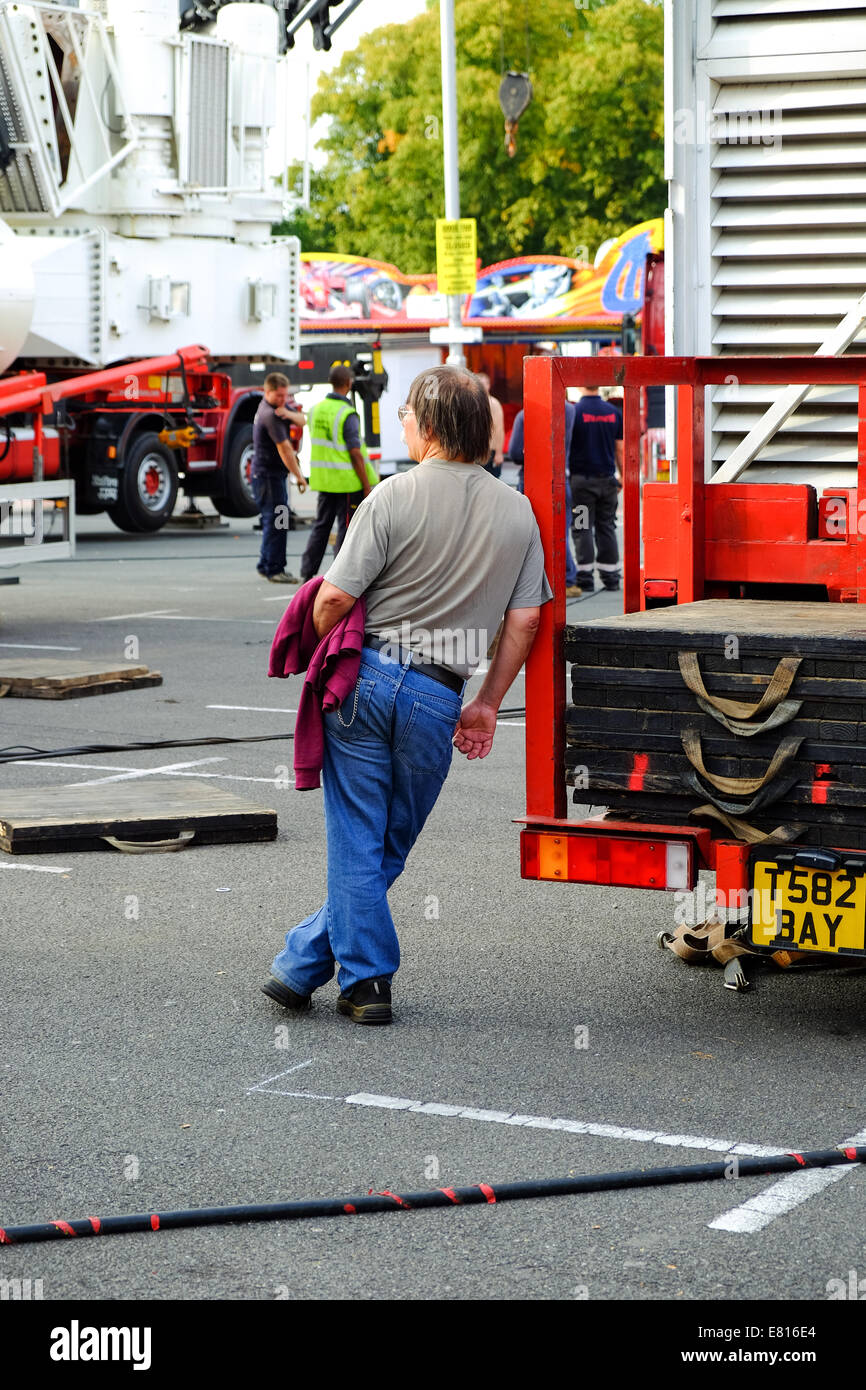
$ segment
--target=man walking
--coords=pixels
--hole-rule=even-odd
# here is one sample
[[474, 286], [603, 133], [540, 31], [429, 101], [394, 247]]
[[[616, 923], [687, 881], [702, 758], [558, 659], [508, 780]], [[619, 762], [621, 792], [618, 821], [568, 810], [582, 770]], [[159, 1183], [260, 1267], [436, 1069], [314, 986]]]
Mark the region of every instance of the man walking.
[[622, 416], [615, 404], [602, 399], [596, 386], [588, 385], [576, 407], [568, 463], [571, 476], [571, 492], [575, 518], [573, 531], [577, 560], [577, 583], [584, 592], [592, 592], [595, 586], [594, 565], [606, 590], [620, 589], [621, 573], [616, 528], [616, 514], [623, 469], [623, 433]]
[[[327, 841], [327, 901], [287, 934], [285, 948], [275, 957], [264, 992], [290, 1010], [307, 1010], [313, 991], [330, 980], [339, 961], [339, 1011], [358, 1024], [391, 1023], [391, 983], [401, 956], [387, 896], [442, 789], [455, 747], [471, 761], [490, 753], [501, 702], [527, 657], [539, 625], [540, 607], [551, 598], [537, 522], [526, 499], [485, 472], [492, 422], [487, 394], [474, 374], [444, 366], [417, 376], [399, 413], [415, 468], [382, 481], [357, 511], [345, 544], [316, 595], [311, 619], [320, 638], [331, 632], [362, 594], [366, 604], [366, 625], [358, 683], [340, 707], [323, 715], [325, 735], [323, 780]], [[504, 615], [501, 638], [478, 693], [461, 709], [464, 686]]]
[[257, 572], [272, 583], [298, 583], [297, 577], [286, 572], [286, 545], [289, 514], [286, 472], [293, 474], [301, 493], [305, 491], [306, 483], [298, 463], [297, 455], [290, 441], [288, 423], [304, 424], [305, 416], [286, 409], [289, 387], [288, 377], [275, 371], [265, 377], [263, 394], [253, 422], [253, 459], [251, 480], [262, 523], [262, 540]]
[[311, 459], [310, 487], [319, 493], [316, 518], [300, 564], [303, 582], [317, 575], [335, 522], [337, 527], [335, 554], [339, 552], [345, 538], [347, 526], [359, 503], [366, 498], [377, 481], [376, 474], [362, 452], [359, 417], [348, 399], [353, 383], [353, 375], [347, 367], [337, 364], [330, 372], [329, 380], [332, 390], [310, 413], [309, 424]]

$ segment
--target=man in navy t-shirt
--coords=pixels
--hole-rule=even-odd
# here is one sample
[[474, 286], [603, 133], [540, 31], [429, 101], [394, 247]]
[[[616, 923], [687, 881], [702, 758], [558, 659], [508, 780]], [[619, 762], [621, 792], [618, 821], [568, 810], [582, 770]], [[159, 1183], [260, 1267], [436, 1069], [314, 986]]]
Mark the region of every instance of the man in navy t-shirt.
[[262, 543], [257, 568], [258, 573], [273, 583], [299, 583], [298, 579], [286, 572], [286, 545], [289, 514], [286, 473], [292, 473], [301, 493], [307, 487], [290, 437], [289, 424], [304, 424], [304, 413], [288, 409], [289, 381], [281, 372], [271, 372], [265, 378], [263, 392], [253, 423], [253, 455], [251, 482], [262, 520]]
[[581, 400], [577, 403], [569, 453], [569, 466], [574, 517], [573, 529], [578, 569], [576, 582], [585, 593], [595, 588], [594, 567], [598, 569], [601, 582], [606, 589], [620, 589], [621, 574], [616, 529], [616, 513], [622, 475], [623, 453], [622, 414], [613, 403], [602, 399], [596, 386], [586, 386]]

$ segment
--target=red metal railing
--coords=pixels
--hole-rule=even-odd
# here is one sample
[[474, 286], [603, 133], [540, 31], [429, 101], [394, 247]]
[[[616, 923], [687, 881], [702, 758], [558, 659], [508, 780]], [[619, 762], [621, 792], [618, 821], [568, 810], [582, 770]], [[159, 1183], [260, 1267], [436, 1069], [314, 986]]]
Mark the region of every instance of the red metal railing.
[[[525, 460], [524, 487], [538, 521], [554, 600], [542, 608], [541, 627], [526, 666], [526, 817], [532, 820], [565, 819], [568, 812], [564, 771], [566, 682], [563, 634], [565, 623], [565, 500], [564, 409], [567, 388], [591, 384], [623, 388], [624, 475], [623, 480], [624, 612], [636, 612], [644, 605], [641, 566], [640, 388], [651, 385], [677, 385], [677, 483], [653, 485], [658, 489], [675, 490], [675, 533], [670, 536], [671, 565], [679, 603], [704, 598], [707, 573], [706, 503], [714, 485], [705, 481], [704, 440], [704, 388], [731, 383], [769, 385], [858, 385], [857, 487], [853, 515], [859, 522], [843, 547], [831, 541], [817, 551], [817, 563], [838, 565], [840, 591], [866, 603], [866, 517], [860, 518], [860, 501], [866, 499], [866, 362], [863, 358], [779, 357], [707, 358], [650, 357], [646, 358], [526, 358], [524, 370]], [[806, 484], [788, 491], [804, 491]]]

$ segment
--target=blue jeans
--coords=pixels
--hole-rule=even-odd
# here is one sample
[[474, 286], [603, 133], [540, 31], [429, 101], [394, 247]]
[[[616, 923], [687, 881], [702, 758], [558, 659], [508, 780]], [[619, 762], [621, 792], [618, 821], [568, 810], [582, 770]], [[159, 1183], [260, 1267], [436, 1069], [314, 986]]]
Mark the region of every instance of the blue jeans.
[[409, 853], [435, 803], [450, 767], [462, 697], [432, 678], [369, 647], [363, 647], [358, 683], [341, 708], [325, 714], [324, 802], [327, 837], [327, 899], [321, 908], [287, 933], [285, 947], [276, 957], [270, 970], [274, 977], [304, 996], [330, 980], [339, 962], [338, 986], [344, 994], [359, 981], [372, 978], [392, 979], [400, 960], [398, 940], [386, 893], [401, 873]]
[[[288, 506], [287, 481], [285, 474], [281, 477], [276, 475], [254, 476], [251, 480], [255, 498], [260, 511], [262, 522], [262, 541], [257, 568], [259, 573], [268, 576], [284, 572], [286, 565]], [[284, 509], [281, 517], [282, 525], [278, 526], [276, 513], [278, 506]]]
[[567, 471], [565, 477], [566, 503], [565, 513], [566, 517], [566, 541], [565, 578], [566, 588], [575, 585], [577, 581], [577, 567], [572, 550], [571, 539], [571, 529], [573, 517], [573, 509], [570, 479], [570, 475]]

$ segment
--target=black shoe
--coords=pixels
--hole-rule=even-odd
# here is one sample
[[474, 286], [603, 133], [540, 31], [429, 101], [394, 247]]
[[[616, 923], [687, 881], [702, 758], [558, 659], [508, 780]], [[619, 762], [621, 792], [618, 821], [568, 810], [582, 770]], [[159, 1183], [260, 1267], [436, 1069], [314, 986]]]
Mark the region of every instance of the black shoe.
[[607, 591], [615, 592], [616, 591], [620, 591], [621, 587], [620, 580], [610, 582], [603, 582], [603, 588]]
[[391, 987], [389, 982], [382, 978], [373, 978], [360, 981], [345, 994], [341, 994], [337, 1002], [337, 1011], [348, 1016], [352, 1021], [360, 1024], [377, 1025], [390, 1024], [392, 1020], [391, 997]]
[[306, 1011], [311, 1008], [311, 996], [305, 996], [296, 992], [271, 976], [266, 983], [261, 986], [262, 992], [286, 1008], [298, 1012]]
[[579, 586], [583, 594], [594, 593], [595, 586], [594, 577], [591, 575], [586, 575], [578, 573], [574, 582]]

